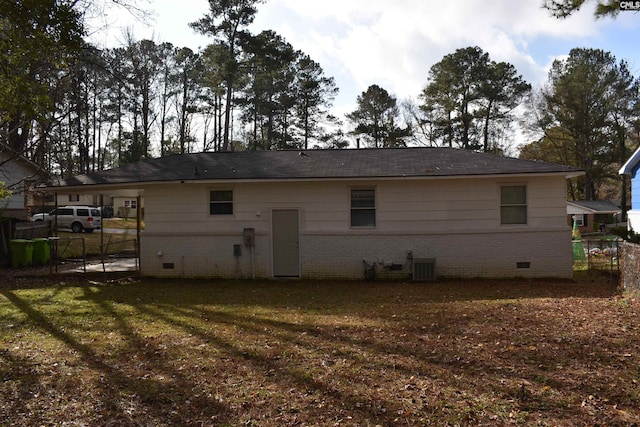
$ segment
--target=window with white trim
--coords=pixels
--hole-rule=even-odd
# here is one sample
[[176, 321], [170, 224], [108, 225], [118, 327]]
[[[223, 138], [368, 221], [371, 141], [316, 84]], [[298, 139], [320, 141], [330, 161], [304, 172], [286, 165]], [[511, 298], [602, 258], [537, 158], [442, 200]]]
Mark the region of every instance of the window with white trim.
[[131, 199], [129, 200], [124, 200], [123, 202], [123, 206], [126, 208], [133, 210], [137, 209], [137, 200], [135, 199]]
[[587, 225], [587, 216], [584, 214], [574, 214], [573, 217], [577, 225], [577, 226], [582, 227]]
[[504, 185], [500, 187], [500, 216], [501, 224], [504, 225], [527, 224], [527, 189], [526, 185]]
[[376, 227], [375, 189], [351, 189], [351, 227]]

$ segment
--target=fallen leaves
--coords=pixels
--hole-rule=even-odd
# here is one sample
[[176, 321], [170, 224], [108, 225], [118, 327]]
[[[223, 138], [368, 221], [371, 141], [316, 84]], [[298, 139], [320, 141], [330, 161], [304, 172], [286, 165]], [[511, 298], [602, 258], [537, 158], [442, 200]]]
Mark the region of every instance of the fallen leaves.
[[637, 301], [607, 294], [608, 284], [490, 281], [433, 283], [427, 287], [410, 284], [308, 283], [150, 283], [145, 281], [124, 286], [95, 283], [17, 291], [0, 300], [0, 380], [0, 416], [10, 424], [151, 425], [372, 425], [627, 425], [639, 419], [640, 373], [636, 356], [640, 347]]

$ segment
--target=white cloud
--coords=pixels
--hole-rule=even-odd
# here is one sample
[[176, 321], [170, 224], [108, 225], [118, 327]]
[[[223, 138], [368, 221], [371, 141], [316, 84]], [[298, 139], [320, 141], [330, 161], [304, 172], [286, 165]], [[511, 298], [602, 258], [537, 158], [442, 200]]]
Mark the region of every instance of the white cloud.
[[[596, 42], [599, 47], [615, 52], [623, 45], [613, 43], [606, 37], [611, 28], [628, 32], [625, 56], [635, 68], [640, 68], [640, 57], [633, 47], [640, 31], [637, 14], [622, 14], [614, 21], [608, 19], [598, 20], [593, 19], [593, 5], [589, 2], [582, 11], [565, 20], [553, 19], [541, 6], [543, 0], [450, 0], [445, 2], [432, 0], [324, 0], [319, 2], [307, 0], [268, 0], [259, 6], [252, 32], [273, 29], [295, 47], [308, 54], [322, 66], [326, 75], [334, 77], [341, 92], [335, 104], [337, 114], [353, 109], [356, 97], [372, 84], [378, 84], [399, 98], [416, 98], [426, 84], [429, 68], [444, 56], [466, 46], [480, 46], [493, 60], [509, 62], [534, 86], [545, 82], [549, 66], [555, 58], [567, 54], [570, 48]], [[207, 38], [195, 34], [187, 25], [208, 13], [208, 0], [155, 0], [148, 5], [158, 14], [155, 23], [145, 26], [120, 15], [118, 21], [123, 27], [134, 26], [136, 38], [150, 38], [196, 49], [208, 43]]]
[[417, 96], [426, 83], [429, 68], [443, 57], [459, 48], [477, 45], [490, 54], [493, 60], [511, 62], [529, 79], [536, 83], [544, 78], [551, 55], [541, 62], [527, 51], [530, 42], [542, 37], [555, 38], [573, 38], [594, 35], [600, 24], [594, 21], [592, 11], [587, 9], [562, 22], [549, 16], [538, 1], [514, 2], [510, 0], [473, 1], [469, 0], [440, 1], [404, 0], [391, 2], [387, 0], [326, 0], [318, 3], [296, 0], [271, 0], [260, 7], [254, 28], [269, 26], [281, 34], [292, 44], [310, 55], [323, 66], [327, 74], [335, 76], [345, 99], [348, 95], [353, 99], [371, 84], [379, 84], [400, 98]]

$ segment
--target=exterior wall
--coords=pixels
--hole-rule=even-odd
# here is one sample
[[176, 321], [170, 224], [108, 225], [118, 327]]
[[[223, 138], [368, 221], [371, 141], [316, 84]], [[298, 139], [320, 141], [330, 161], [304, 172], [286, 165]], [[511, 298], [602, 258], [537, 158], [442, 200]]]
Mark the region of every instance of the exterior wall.
[[[137, 214], [137, 209], [126, 208], [126, 202], [136, 201], [136, 197], [121, 197], [117, 196], [113, 198], [113, 203], [114, 215], [119, 217], [136, 218]], [[140, 201], [142, 210], [144, 208], [144, 198], [141, 198]]]
[[27, 219], [28, 213], [26, 207], [25, 187], [27, 187], [28, 181], [34, 177], [36, 173], [34, 168], [30, 167], [28, 163], [23, 161], [14, 159], [9, 160], [4, 152], [0, 150], [0, 182], [4, 182], [7, 188], [11, 190], [13, 194], [8, 200], [4, 200], [0, 206], [5, 211], [5, 215], [23, 219]]
[[640, 175], [638, 174], [638, 170], [639, 166], [635, 166], [631, 178], [631, 210], [627, 211], [628, 228], [636, 233], [640, 233]]
[[99, 196], [91, 194], [58, 194], [58, 206], [99, 206], [100, 204]]
[[[242, 183], [211, 185], [196, 183], [150, 186], [145, 189], [145, 229], [141, 238], [141, 266], [143, 274], [157, 276], [202, 277], [272, 277], [271, 212], [275, 209], [295, 209], [299, 211], [301, 276], [307, 278], [363, 278], [363, 261], [377, 263], [383, 276], [388, 271], [384, 267], [393, 263], [406, 266], [393, 277], [409, 277], [410, 265], [406, 256], [410, 250], [414, 258], [435, 257], [437, 276], [476, 277], [571, 277], [572, 271], [570, 228], [566, 223], [565, 177], [538, 177], [519, 180], [484, 178], [332, 182]], [[527, 184], [528, 225], [500, 226], [500, 184]], [[351, 188], [376, 188], [376, 228], [350, 228], [350, 192]], [[234, 214], [226, 216], [209, 216], [209, 194], [210, 190], [233, 190]], [[234, 245], [242, 245], [243, 228], [255, 228], [255, 248], [241, 247], [241, 256], [234, 257]], [[517, 268], [517, 263], [529, 263], [529, 268]]]
[[[436, 262], [436, 272], [437, 276], [459, 277], [570, 277], [572, 265], [570, 236], [563, 230], [549, 232], [539, 231], [525, 232], [484, 233], [478, 232], [417, 234], [389, 236], [364, 236], [353, 239], [342, 239], [343, 244], [335, 245], [340, 236], [303, 236], [303, 275], [318, 278], [363, 277], [363, 259], [377, 264], [377, 276], [410, 278], [411, 261], [407, 259], [407, 252], [411, 251], [413, 258], [434, 258]], [[392, 264], [402, 265], [403, 269], [397, 274], [386, 269]], [[528, 263], [529, 268], [518, 268], [518, 263]], [[327, 260], [331, 260], [331, 269], [327, 268]]]

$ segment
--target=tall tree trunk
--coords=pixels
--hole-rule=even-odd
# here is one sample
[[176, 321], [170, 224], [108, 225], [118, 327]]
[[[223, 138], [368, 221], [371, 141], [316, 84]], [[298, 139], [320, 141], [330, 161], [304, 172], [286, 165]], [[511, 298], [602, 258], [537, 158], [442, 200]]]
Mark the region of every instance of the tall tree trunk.
[[26, 153], [29, 130], [29, 127], [27, 123], [23, 121], [21, 113], [17, 113], [9, 122], [8, 131], [8, 138], [9, 146], [16, 152], [22, 154]]
[[488, 152], [490, 151], [489, 140], [489, 128], [491, 112], [492, 107], [493, 103], [493, 100], [490, 100], [487, 109], [485, 117], [485, 121], [483, 131], [483, 150], [484, 152]]
[[222, 151], [229, 151], [229, 134], [231, 123], [231, 108], [232, 104], [233, 84], [234, 80], [232, 76], [228, 76], [226, 84], [226, 91], [225, 110], [224, 131], [223, 138]]

